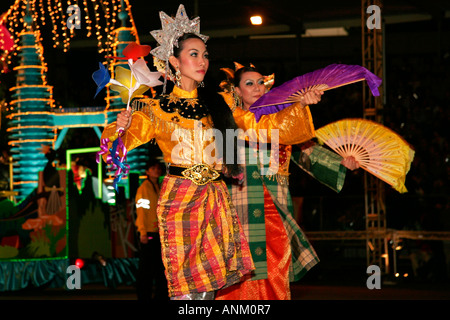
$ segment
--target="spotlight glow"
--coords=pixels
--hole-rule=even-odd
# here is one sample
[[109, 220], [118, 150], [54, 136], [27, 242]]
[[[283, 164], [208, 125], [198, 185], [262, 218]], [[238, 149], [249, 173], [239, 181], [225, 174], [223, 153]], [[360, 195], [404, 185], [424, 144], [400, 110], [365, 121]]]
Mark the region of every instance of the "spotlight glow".
[[250, 22], [251, 20], [252, 25], [261, 25], [262, 23], [262, 17], [258, 15], [250, 17]]

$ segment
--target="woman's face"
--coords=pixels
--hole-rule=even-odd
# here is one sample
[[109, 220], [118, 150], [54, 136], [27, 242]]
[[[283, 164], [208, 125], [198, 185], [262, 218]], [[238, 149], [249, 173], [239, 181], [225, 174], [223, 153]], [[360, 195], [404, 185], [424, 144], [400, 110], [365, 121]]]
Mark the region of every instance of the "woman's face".
[[177, 65], [182, 75], [181, 81], [183, 86], [189, 86], [190, 82], [194, 81], [198, 83], [204, 80], [204, 78], [209, 66], [209, 58], [205, 43], [200, 39], [195, 38], [191, 38], [183, 41], [182, 45], [183, 47], [178, 58], [172, 59], [171, 63], [177, 70]]
[[249, 71], [251, 72], [246, 72], [242, 74], [241, 79], [239, 85], [236, 89], [237, 94], [242, 98], [243, 103], [246, 110], [255, 102], [265, 93], [265, 88], [263, 76], [257, 72]]

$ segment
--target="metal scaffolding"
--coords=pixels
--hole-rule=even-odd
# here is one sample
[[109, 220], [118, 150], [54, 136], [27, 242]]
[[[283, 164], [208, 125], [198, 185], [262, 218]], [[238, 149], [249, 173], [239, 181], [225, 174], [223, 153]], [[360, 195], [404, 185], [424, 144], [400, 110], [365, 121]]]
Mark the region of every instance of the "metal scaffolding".
[[[382, 273], [386, 274], [390, 272], [387, 237], [374, 236], [386, 233], [386, 212], [384, 183], [366, 171], [364, 176], [365, 204], [366, 240], [367, 265], [376, 265], [380, 267]], [[362, 0], [361, 8], [362, 38], [362, 65], [367, 69], [381, 78], [384, 84], [384, 27], [381, 16], [382, 4], [382, 0]], [[367, 85], [363, 85], [363, 118], [374, 121], [378, 123], [383, 123], [383, 117], [382, 113], [384, 105], [384, 85], [380, 87], [380, 96], [376, 97], [372, 95]]]

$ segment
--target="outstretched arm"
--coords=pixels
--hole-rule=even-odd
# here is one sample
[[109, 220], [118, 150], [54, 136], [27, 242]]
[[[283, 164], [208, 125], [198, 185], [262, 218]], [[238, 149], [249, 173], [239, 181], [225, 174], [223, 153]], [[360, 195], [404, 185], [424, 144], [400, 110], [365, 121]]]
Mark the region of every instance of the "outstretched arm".
[[315, 90], [307, 93], [303, 98], [301, 102], [298, 102], [276, 113], [262, 116], [257, 123], [253, 113], [239, 108], [234, 109], [233, 115], [238, 126], [245, 131], [251, 129], [255, 130], [256, 134], [261, 129], [266, 129], [270, 141], [271, 135], [271, 130], [278, 129], [279, 139], [279, 143], [287, 145], [291, 145], [301, 143], [309, 140], [314, 137], [315, 133], [312, 117], [309, 106], [320, 102], [323, 92]]

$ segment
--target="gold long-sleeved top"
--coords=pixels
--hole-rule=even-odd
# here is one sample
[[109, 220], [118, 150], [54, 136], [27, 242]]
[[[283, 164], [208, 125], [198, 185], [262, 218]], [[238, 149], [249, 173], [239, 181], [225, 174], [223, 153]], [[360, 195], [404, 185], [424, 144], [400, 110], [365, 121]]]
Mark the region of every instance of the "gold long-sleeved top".
[[243, 109], [235, 106], [231, 94], [223, 92], [220, 93], [233, 112], [233, 116], [238, 127], [246, 131], [252, 129], [258, 134], [258, 138], [260, 138], [259, 132], [267, 132], [268, 142], [272, 142], [272, 130], [277, 130], [278, 134], [278, 143], [284, 145], [292, 145], [301, 143], [309, 140], [315, 136], [315, 131], [309, 106], [302, 107], [299, 103], [295, 103], [288, 107], [276, 113], [262, 116], [258, 123], [252, 112]]
[[[261, 140], [260, 132], [266, 132], [268, 142], [276, 145], [270, 148], [276, 147], [279, 152], [279, 157], [277, 174], [277, 178], [280, 182], [287, 183], [287, 177], [289, 174], [289, 166], [291, 153], [292, 149], [291, 145], [302, 143], [311, 139], [315, 136], [314, 126], [309, 106], [303, 106], [298, 103], [295, 103], [288, 107], [276, 113], [262, 116], [257, 123], [253, 113], [245, 110], [235, 105], [231, 92], [222, 92], [220, 93], [233, 112], [233, 116], [238, 127], [249, 132], [249, 129], [253, 129], [257, 134], [258, 141], [264, 142], [264, 136]], [[272, 130], [277, 130], [278, 141], [274, 141], [272, 134]], [[248, 134], [244, 136], [247, 142], [252, 135]]]
[[[191, 92], [185, 91], [175, 86], [171, 94], [154, 99], [150, 98], [137, 100], [134, 104], [131, 126], [121, 138], [128, 151], [133, 149], [154, 139], [160, 148], [166, 163], [188, 166], [200, 163], [206, 163], [220, 171], [221, 163], [215, 158], [215, 139], [213, 130], [211, 117], [207, 112], [206, 107], [199, 101], [196, 89]], [[116, 123], [114, 122], [106, 127], [102, 134], [102, 139], [112, 136], [116, 130]]]
[[[189, 166], [200, 163], [205, 163], [220, 171], [222, 165], [220, 159], [216, 159], [216, 136], [218, 132], [213, 130], [213, 125], [211, 117], [207, 112], [206, 107], [199, 101], [196, 89], [191, 92], [185, 91], [175, 86], [171, 94], [154, 99], [150, 98], [138, 100], [135, 105], [130, 128], [122, 135], [122, 140], [128, 151], [155, 139], [162, 152], [166, 163]], [[252, 112], [237, 108], [232, 112], [238, 127], [244, 130], [253, 129], [259, 137], [260, 129], [264, 129], [267, 133], [267, 142], [271, 142], [272, 134], [272, 129], [281, 129], [278, 136], [280, 144], [290, 145], [306, 141], [314, 137], [314, 127], [309, 107], [302, 108], [294, 105], [274, 114], [262, 116], [258, 123]], [[113, 136], [116, 130], [116, 123], [114, 122], [105, 127], [101, 139]], [[226, 146], [224, 137], [221, 141]]]

